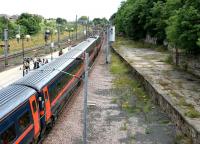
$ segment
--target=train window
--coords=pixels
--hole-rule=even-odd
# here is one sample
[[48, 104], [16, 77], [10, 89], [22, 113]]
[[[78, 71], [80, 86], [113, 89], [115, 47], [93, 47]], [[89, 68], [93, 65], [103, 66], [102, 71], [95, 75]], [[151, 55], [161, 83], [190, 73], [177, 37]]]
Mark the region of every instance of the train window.
[[0, 143], [4, 144], [8, 144], [13, 142], [16, 137], [15, 125], [13, 123], [9, 128], [0, 135]]
[[[52, 83], [49, 89], [49, 94], [51, 103], [54, 99], [55, 99], [58, 94], [66, 85], [73, 77], [69, 75], [63, 74], [57, 79], [56, 79], [54, 83]], [[76, 74], [79, 69], [80, 69], [81, 63], [82, 62], [76, 62], [71, 68], [66, 71], [67, 72], [71, 74]]]
[[33, 102], [32, 100], [32, 105], [34, 113], [37, 111], [37, 107], [35, 99]]
[[26, 112], [19, 118], [18, 123], [21, 131], [23, 131], [30, 125], [30, 121], [29, 112]]

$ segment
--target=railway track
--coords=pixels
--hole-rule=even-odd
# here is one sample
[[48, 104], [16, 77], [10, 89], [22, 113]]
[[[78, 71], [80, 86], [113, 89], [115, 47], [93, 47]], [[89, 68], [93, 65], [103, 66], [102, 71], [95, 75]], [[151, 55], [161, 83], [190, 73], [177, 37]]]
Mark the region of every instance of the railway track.
[[[58, 120], [59, 118], [59, 116], [62, 115], [62, 114], [65, 109], [65, 113], [68, 113], [72, 107], [77, 97], [80, 93], [83, 87], [83, 83], [82, 80], [79, 87], [78, 85], [78, 88], [74, 91], [65, 104], [62, 109], [57, 118]], [[46, 132], [45, 132], [43, 137], [38, 141], [38, 144], [42, 144], [44, 141], [48, 136], [48, 135], [54, 126], [54, 125], [50, 127], [48, 127], [48, 128]], [[56, 125], [56, 120], [55, 123]]]
[[[46, 47], [50, 47], [50, 44], [46, 45], [48, 46], [42, 45], [36, 47], [30, 48], [26, 48], [25, 50], [25, 54], [35, 50], [39, 50], [45, 48]], [[13, 58], [17, 56], [21, 56], [22, 54], [22, 50], [11, 54], [9, 54], [7, 58], [9, 59]], [[67, 40], [68, 39], [65, 39], [61, 41], [60, 45], [63, 49], [64, 46], [67, 46], [65, 45]], [[4, 61], [5, 57], [3, 56], [4, 55], [0, 56], [0, 62], [3, 61]], [[58, 44], [58, 43], [56, 42], [55, 44], [57, 48]]]
[[[5, 59], [4, 55], [1, 55], [0, 58], [0, 71], [2, 71], [6, 68], [9, 68], [11, 66], [16, 66], [22, 63], [22, 58], [21, 58], [23, 54], [22, 50], [17, 52], [16, 52], [8, 55], [7, 60], [9, 65], [5, 67]], [[40, 57], [44, 55], [45, 54], [47, 54], [51, 53], [50, 48], [50, 44], [46, 45], [48, 46], [43, 45], [31, 48], [26, 48], [24, 52], [26, 58], [27, 57], [33, 57], [36, 52], [38, 53], [38, 57]], [[66, 46], [72, 45], [72, 46], [74, 45], [82, 40], [83, 40], [83, 36], [78, 37], [78, 40], [72, 41], [72, 43], [70, 44], [67, 43], [67, 39], [63, 39], [60, 43], [60, 47], [63, 48], [68, 47]], [[58, 50], [58, 44], [56, 41], [55, 46], [52, 52], [55, 52], [53, 51]], [[44, 48], [47, 47], [48, 49]]]

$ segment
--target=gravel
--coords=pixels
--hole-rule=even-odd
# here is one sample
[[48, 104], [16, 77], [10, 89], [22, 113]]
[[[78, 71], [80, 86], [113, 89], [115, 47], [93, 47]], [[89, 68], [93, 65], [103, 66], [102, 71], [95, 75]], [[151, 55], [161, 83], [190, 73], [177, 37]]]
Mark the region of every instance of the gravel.
[[[141, 114], [136, 114], [132, 116], [127, 116], [126, 112], [122, 111], [118, 105], [112, 103], [113, 98], [117, 96], [113, 92], [112, 85], [113, 75], [109, 71], [109, 65], [104, 64], [105, 57], [102, 52], [100, 56], [97, 58], [96, 63], [93, 69], [90, 74], [89, 80], [88, 105], [88, 143], [93, 144], [123, 144], [127, 143], [140, 144], [173, 144], [175, 132], [174, 125], [170, 123], [164, 124], [164, 120], [168, 121], [168, 117], [160, 111], [157, 107], [147, 116], [145, 116]], [[79, 94], [75, 96], [68, 106], [66, 107], [58, 118], [54, 127], [49, 133], [43, 142], [43, 144], [78, 144], [82, 143], [82, 136], [83, 126], [82, 122], [83, 112], [82, 114], [83, 106], [83, 92], [82, 87]], [[149, 119], [148, 124], [145, 120], [148, 116]]]

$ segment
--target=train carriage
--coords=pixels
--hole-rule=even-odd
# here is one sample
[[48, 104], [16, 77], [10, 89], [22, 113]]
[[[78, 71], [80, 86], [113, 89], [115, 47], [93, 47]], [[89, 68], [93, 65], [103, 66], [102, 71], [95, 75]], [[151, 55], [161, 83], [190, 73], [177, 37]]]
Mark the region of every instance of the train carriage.
[[14, 86], [9, 86], [5, 88], [0, 91], [0, 142], [1, 144], [20, 143], [29, 143], [31, 142], [39, 136], [40, 130], [39, 111], [38, 106], [36, 101], [36, 97], [37, 93], [33, 89], [23, 86], [16, 85]]
[[4, 89], [0, 91], [0, 144], [16, 143], [30, 143], [37, 142], [37, 140], [41, 138], [46, 129], [46, 127], [53, 124], [62, 108], [67, 102], [69, 98], [77, 89], [82, 79], [82, 75], [84, 74], [84, 52], [89, 53], [89, 66], [91, 66], [97, 55], [100, 49], [102, 42], [100, 37], [95, 37], [93, 38], [89, 38], [71, 49], [69, 52], [61, 56], [57, 59], [45, 65], [38, 69], [31, 72], [27, 75], [13, 84]]
[[[41, 127], [44, 131], [48, 124], [50, 124], [56, 119], [59, 112], [62, 108], [63, 106], [66, 102], [73, 91], [76, 90], [76, 87], [80, 81], [81, 80], [76, 77], [81, 77], [84, 72], [84, 64], [83, 66], [84, 53], [85, 51], [89, 53], [90, 58], [90, 62], [91, 64], [94, 59], [94, 50], [97, 46], [96, 42], [96, 38], [90, 38], [85, 41], [84, 41], [73, 48], [67, 53], [61, 56], [57, 59], [33, 72], [21, 79], [14, 83], [15, 84], [22, 85], [30, 87], [34, 89], [38, 92], [38, 97], [39, 101], [38, 101], [40, 109], [41, 125]], [[68, 74], [69, 73], [73, 75], [77, 75], [74, 77]]]

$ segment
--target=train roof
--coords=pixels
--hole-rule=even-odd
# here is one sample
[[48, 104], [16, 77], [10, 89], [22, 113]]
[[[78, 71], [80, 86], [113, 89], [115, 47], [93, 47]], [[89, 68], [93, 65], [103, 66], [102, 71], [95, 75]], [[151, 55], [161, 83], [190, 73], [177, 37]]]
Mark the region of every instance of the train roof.
[[47, 64], [46, 64], [38, 69], [31, 72], [27, 75], [14, 83], [14, 84], [18, 84], [25, 85], [29, 86], [39, 91], [49, 82], [65, 68], [71, 63], [73, 62], [75, 58], [79, 57], [91, 44], [95, 42], [96, 38], [88, 38], [87, 40], [80, 43], [74, 47], [66, 53], [62, 55], [58, 58]]
[[19, 85], [12, 85], [5, 88], [1, 89], [0, 94], [0, 120], [4, 117], [9, 113], [19, 106], [21, 104], [25, 102], [31, 96], [35, 94], [36, 92], [36, 91], [28, 87], [23, 86]]

